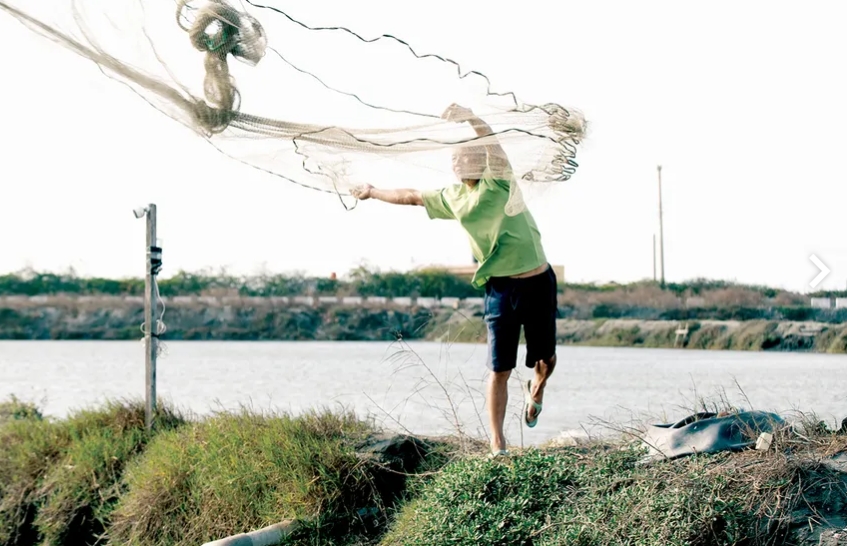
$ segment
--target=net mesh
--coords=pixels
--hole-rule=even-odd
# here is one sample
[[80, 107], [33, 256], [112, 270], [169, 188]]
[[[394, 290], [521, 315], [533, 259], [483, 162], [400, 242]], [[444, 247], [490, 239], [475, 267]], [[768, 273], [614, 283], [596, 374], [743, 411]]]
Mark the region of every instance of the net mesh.
[[587, 127], [581, 114], [555, 103], [525, 104], [512, 93], [492, 92], [488, 77], [476, 71], [465, 72], [456, 61], [437, 55], [421, 55], [402, 39], [386, 34], [367, 39], [344, 27], [313, 27], [299, 21], [280, 9], [248, 0], [234, 4], [221, 0], [38, 0], [0, 0], [0, 8], [33, 30], [97, 64], [105, 74], [125, 84], [154, 107], [202, 136], [227, 156], [278, 177], [314, 189], [337, 194], [344, 203], [352, 188], [365, 183], [388, 188], [416, 185], [425, 189], [489, 175], [512, 180], [507, 214], [518, 214], [525, 206], [519, 185], [566, 181], [576, 172], [576, 150]]

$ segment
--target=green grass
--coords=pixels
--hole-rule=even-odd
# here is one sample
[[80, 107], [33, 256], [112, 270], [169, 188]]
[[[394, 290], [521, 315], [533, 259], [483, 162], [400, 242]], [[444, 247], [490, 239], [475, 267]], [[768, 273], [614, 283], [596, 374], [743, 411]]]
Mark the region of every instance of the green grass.
[[298, 417], [247, 410], [217, 414], [191, 423], [163, 407], [154, 434], [145, 432], [143, 406], [138, 402], [110, 402], [100, 408], [82, 410], [61, 421], [44, 419], [37, 407], [13, 398], [0, 405], [0, 544], [7, 546], [65, 545], [178, 546], [197, 545], [287, 520], [297, 520], [301, 526], [286, 544], [318, 546], [495, 545], [683, 545], [706, 546], [790, 543], [828, 515], [847, 514], [847, 475], [821, 463], [828, 457], [847, 451], [847, 436], [834, 434], [809, 417], [801, 436], [786, 431], [776, 435], [771, 451], [697, 456], [642, 465], [644, 451], [639, 445], [620, 441], [576, 447], [522, 450], [507, 459], [493, 460], [447, 442], [403, 440], [406, 449], [386, 449], [373, 424], [347, 412], [316, 411]]
[[40, 410], [36, 404], [23, 401], [12, 395], [5, 401], [0, 402], [0, 425], [6, 422], [14, 420], [39, 420], [43, 418]]
[[284, 414], [264, 415], [245, 410], [236, 414], [224, 414], [160, 436], [127, 472], [128, 492], [120, 502], [110, 534], [114, 542], [129, 546], [192, 546], [291, 519], [301, 520], [305, 525], [298, 542], [306, 544], [364, 540], [375, 532], [373, 522], [383, 518], [402, 484], [397, 485], [390, 474], [356, 456], [356, 447], [375, 431], [370, 425], [355, 418], [352, 414], [314, 413], [295, 418]]
[[248, 411], [221, 414], [190, 424], [166, 408], [161, 408], [153, 434], [146, 432], [142, 402], [110, 402], [101, 408], [80, 410], [63, 420], [44, 419], [37, 407], [14, 398], [0, 405], [0, 544], [7, 546], [42, 546], [111, 544], [132, 545], [196, 545], [290, 519], [298, 519], [303, 529], [294, 537], [297, 544], [327, 544], [373, 542], [381, 535], [393, 506], [404, 496], [406, 475], [439, 467], [446, 461], [445, 447], [436, 443], [418, 443], [416, 455], [364, 455], [378, 433], [371, 424], [348, 413], [317, 412], [297, 417]]
[[[66, 544], [94, 544], [110, 523], [111, 512], [122, 493], [121, 476], [124, 465], [141, 451], [151, 436], [144, 428], [144, 411], [142, 403], [112, 401], [101, 408], [79, 410], [63, 421], [44, 420], [38, 411], [30, 411], [0, 424], [0, 544], [15, 546], [38, 544], [46, 546]], [[163, 430], [177, 426], [183, 421], [167, 409], [162, 409], [158, 420]], [[6, 407], [18, 402], [13, 398]]]
[[94, 544], [110, 524], [112, 512], [125, 490], [122, 475], [125, 465], [142, 452], [147, 443], [160, 431], [172, 430], [183, 424], [182, 418], [161, 407], [157, 421], [157, 430], [151, 433], [146, 430], [144, 404], [134, 401], [123, 403], [111, 402], [101, 409], [80, 411], [59, 426], [66, 429], [70, 442], [64, 454], [45, 475], [36, 497], [39, 507], [34, 523], [45, 545], [80, 544]]
[[[816, 458], [788, 460], [782, 452], [731, 454], [692, 457], [640, 466], [643, 451], [629, 446], [595, 446], [588, 448], [530, 449], [507, 460], [493, 461], [483, 458], [461, 459], [422, 485], [416, 497], [406, 505], [383, 540], [381, 546], [464, 545], [630, 545], [634, 546], [772, 544], [787, 532], [794, 517], [845, 509], [847, 485], [835, 472], [821, 467]], [[839, 450], [847, 448], [843, 439], [836, 442]]]
[[38, 537], [33, 523], [38, 508], [34, 498], [37, 488], [43, 477], [61, 456], [70, 441], [66, 431], [48, 422], [38, 419], [18, 419], [5, 422], [0, 427], [0, 543], [9, 546], [19, 546], [35, 544]]

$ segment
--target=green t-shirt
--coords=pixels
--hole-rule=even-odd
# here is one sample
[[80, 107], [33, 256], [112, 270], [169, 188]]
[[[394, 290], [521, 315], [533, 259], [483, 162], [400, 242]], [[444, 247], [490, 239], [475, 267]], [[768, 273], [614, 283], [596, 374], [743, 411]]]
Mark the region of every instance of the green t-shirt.
[[456, 219], [468, 234], [473, 254], [479, 264], [472, 281], [473, 285], [479, 288], [483, 287], [491, 277], [503, 277], [521, 274], [546, 264], [547, 260], [540, 239], [540, 234], [534, 219], [528, 209], [514, 216], [507, 216], [504, 209], [510, 194], [508, 181], [486, 177], [473, 187], [461, 183], [438, 190], [422, 192], [423, 202], [430, 219]]

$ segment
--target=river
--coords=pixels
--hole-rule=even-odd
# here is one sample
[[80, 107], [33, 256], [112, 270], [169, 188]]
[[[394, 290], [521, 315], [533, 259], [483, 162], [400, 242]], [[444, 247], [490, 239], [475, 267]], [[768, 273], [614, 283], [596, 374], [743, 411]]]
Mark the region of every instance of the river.
[[[356, 342], [168, 342], [167, 353], [158, 359], [158, 397], [200, 417], [218, 410], [249, 406], [257, 410], [299, 413], [315, 407], [346, 408], [374, 418], [383, 428], [433, 436], [462, 430], [471, 435], [484, 438], [486, 419], [484, 411], [485, 346], [472, 344]], [[831, 425], [847, 416], [847, 355], [618, 348], [559, 347], [559, 363], [546, 392], [544, 410], [535, 429], [520, 427], [521, 393], [519, 378], [530, 378], [530, 370], [521, 365], [512, 377], [506, 434], [511, 445], [536, 445], [564, 434], [601, 435], [642, 422], [671, 422], [688, 415], [701, 397], [714, 401], [723, 395], [739, 407], [770, 410], [791, 418], [799, 410], [814, 413]], [[48, 416], [63, 417], [76, 408], [97, 404], [107, 398], [144, 397], [144, 348], [139, 342], [1, 341], [0, 346], [0, 399], [11, 394], [40, 404]]]

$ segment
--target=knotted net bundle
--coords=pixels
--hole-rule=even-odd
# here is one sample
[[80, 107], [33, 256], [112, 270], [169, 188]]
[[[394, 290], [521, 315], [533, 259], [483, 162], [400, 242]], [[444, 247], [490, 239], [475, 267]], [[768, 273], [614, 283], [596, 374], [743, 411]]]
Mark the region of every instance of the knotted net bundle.
[[[512, 190], [506, 213], [515, 214], [524, 209], [519, 185], [567, 181], [577, 169], [576, 149], [586, 130], [582, 115], [556, 104], [524, 104], [512, 92], [495, 93], [484, 73], [463, 70], [458, 63], [442, 56], [421, 54], [404, 41], [389, 34], [367, 39], [344, 27], [307, 26], [276, 7], [238, 0], [0, 0], [0, 8], [33, 30], [97, 64], [105, 74], [125, 84], [155, 108], [199, 134], [227, 156], [293, 183], [346, 197], [353, 187], [366, 183], [381, 187], [438, 187], [457, 182], [450, 158], [461, 148], [486, 149], [497, 143], [508, 158]], [[481, 134], [468, 123], [442, 119], [446, 107], [454, 102], [469, 108], [490, 130]], [[475, 178], [483, 177], [492, 162], [483, 161]]]

